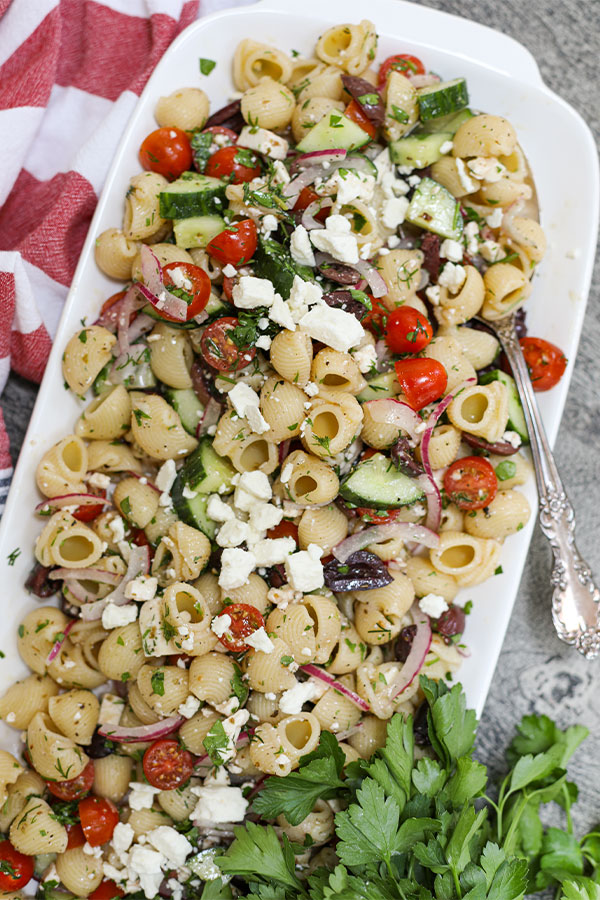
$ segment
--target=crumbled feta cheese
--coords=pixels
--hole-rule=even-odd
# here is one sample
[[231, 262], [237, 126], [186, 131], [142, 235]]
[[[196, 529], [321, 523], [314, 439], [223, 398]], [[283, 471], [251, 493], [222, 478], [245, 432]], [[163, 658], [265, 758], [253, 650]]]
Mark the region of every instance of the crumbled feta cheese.
[[121, 606], [109, 602], [104, 609], [102, 615], [102, 627], [107, 630], [127, 625], [136, 620], [137, 616], [137, 607], [133, 604], [128, 604]]
[[137, 782], [132, 782], [129, 786], [131, 791], [128, 802], [131, 809], [134, 810], [151, 809], [155, 795], [160, 793], [160, 789], [154, 787], [149, 784]]
[[314, 246], [321, 251], [328, 253], [341, 263], [356, 264], [359, 259], [356, 235], [352, 234], [350, 223], [343, 215], [331, 215], [327, 218], [324, 229], [315, 229], [310, 232], [310, 238]]
[[452, 262], [461, 262], [463, 257], [463, 248], [460, 242], [450, 239], [445, 239], [440, 246], [440, 257], [445, 258]]
[[180, 704], [178, 708], [178, 714], [188, 719], [195, 715], [200, 707], [200, 700], [192, 694], [189, 694], [184, 703]]
[[321, 342], [339, 351], [346, 352], [352, 348], [358, 346], [364, 338], [364, 331], [363, 327], [356, 317], [342, 309], [325, 306], [318, 306], [308, 311], [302, 318], [299, 323], [302, 330], [308, 333], [313, 339]]
[[310, 397], [313, 397], [317, 395], [319, 391], [319, 388], [317, 384], [309, 381], [303, 388], [304, 392]]
[[272, 496], [272, 488], [267, 475], [261, 471], [242, 472], [235, 489], [234, 500], [234, 505], [240, 510], [246, 512], [250, 512], [257, 501], [268, 502]]
[[294, 715], [300, 713], [304, 703], [311, 700], [315, 697], [316, 691], [314, 684], [310, 681], [302, 682], [298, 681], [294, 687], [283, 692], [278, 703], [279, 710], [285, 714], [290, 715]]
[[501, 439], [504, 442], [509, 443], [515, 448], [521, 447], [522, 440], [519, 434], [513, 431], [505, 431]]
[[358, 366], [361, 373], [369, 372], [376, 365], [377, 359], [377, 354], [374, 345], [368, 343], [361, 347], [354, 349], [351, 354]]
[[102, 696], [98, 718], [98, 723], [102, 725], [119, 725], [124, 709], [125, 701], [121, 698], [114, 694], [107, 693]]
[[448, 262], [445, 265], [438, 279], [438, 284], [447, 288], [453, 292], [458, 292], [464, 283], [466, 276], [465, 268], [461, 265]]
[[113, 848], [118, 855], [125, 853], [129, 848], [134, 840], [135, 834], [132, 826], [126, 823], [118, 822], [115, 827], [110, 842]]
[[387, 238], [387, 244], [388, 248], [393, 249], [399, 246], [400, 242], [400, 237], [394, 234]]
[[86, 841], [82, 848], [84, 853], [89, 856], [92, 856], [98, 859], [102, 859], [102, 848], [99, 846], [92, 846]]
[[308, 549], [294, 553], [286, 558], [285, 567], [288, 580], [293, 589], [306, 593], [324, 586], [323, 567], [320, 560], [322, 553], [321, 548], [314, 544], [309, 544]]
[[110, 476], [99, 472], [94, 472], [85, 478], [87, 482], [91, 487], [95, 487], [101, 490], [107, 490], [111, 483]]
[[111, 532], [113, 541], [117, 543], [124, 540], [125, 530], [124, 520], [120, 516], [116, 516], [108, 522], [108, 530]]
[[453, 141], [449, 140], [443, 143], [440, 148], [440, 153], [444, 155], [445, 155], [451, 152], [453, 148]]
[[218, 494], [212, 494], [209, 498], [207, 506], [207, 515], [216, 522], [224, 522], [233, 518], [234, 518], [234, 511], [220, 498]]
[[464, 161], [460, 157], [456, 157], [455, 159], [457, 171], [463, 190], [467, 193], [471, 193], [477, 190], [479, 186], [477, 182], [471, 178], [467, 172]]
[[157, 827], [147, 834], [147, 840], [154, 848], [166, 857], [168, 867], [177, 869], [183, 866], [187, 857], [192, 851], [192, 845], [183, 834], [179, 833], [175, 828], [166, 825]]
[[290, 244], [290, 250], [292, 258], [297, 265], [303, 265], [311, 267], [315, 267], [315, 261], [314, 252], [310, 243], [309, 235], [307, 230], [304, 226], [300, 224], [294, 230], [291, 235]]
[[491, 240], [486, 240], [481, 243], [479, 250], [480, 255], [488, 262], [495, 262], [503, 258], [505, 255], [503, 248], [498, 242]]
[[262, 217], [261, 223], [261, 229], [264, 234], [268, 236], [271, 232], [277, 230], [278, 226], [278, 220], [273, 214], [267, 214]]
[[395, 197], [385, 200], [382, 206], [382, 213], [381, 218], [383, 225], [387, 228], [394, 230], [400, 226], [403, 222], [409, 205], [409, 200], [405, 197]]
[[275, 296], [275, 291], [273, 285], [269, 280], [260, 278], [254, 276], [244, 275], [232, 289], [232, 293], [234, 304], [239, 308], [248, 309], [260, 307], [271, 307]]
[[467, 223], [464, 228], [464, 232], [463, 232], [466, 244], [466, 250], [468, 254], [475, 255], [478, 253], [479, 243], [479, 224], [475, 221]]
[[272, 180], [274, 184], [287, 184], [291, 180], [289, 172], [282, 161], [276, 160], [273, 165], [273, 175]]
[[255, 346], [260, 349], [267, 351], [271, 348], [272, 340], [268, 335], [262, 335], [255, 341]]
[[441, 290], [439, 285], [433, 285], [426, 288], [425, 293], [432, 305], [439, 305], [440, 302]]
[[499, 181], [506, 172], [505, 166], [495, 157], [477, 157], [471, 159], [467, 162], [467, 166], [471, 175], [479, 180], [489, 183], [494, 183]]
[[253, 150], [276, 160], [285, 160], [289, 149], [289, 142], [272, 131], [263, 128], [252, 126], [244, 126], [241, 131], [238, 140], [238, 145], [248, 149]]
[[283, 510], [269, 503], [257, 503], [250, 511], [250, 525], [260, 533], [274, 527], [280, 523], [283, 517]]
[[287, 303], [282, 299], [280, 295], [275, 294], [274, 300], [269, 312], [269, 318], [276, 323], [289, 330], [294, 331], [296, 327], [291, 311]]
[[8, 724], [11, 724], [15, 722], [16, 718], [16, 714], [13, 710], [6, 715], [6, 720]]
[[221, 569], [218, 580], [219, 586], [225, 590], [229, 590], [235, 588], [240, 587], [246, 583], [250, 574], [254, 569], [256, 565], [256, 561], [253, 553], [237, 548], [226, 548], [223, 552], [221, 560]]
[[245, 816], [248, 805], [248, 801], [243, 796], [241, 788], [217, 784], [212, 782], [200, 787], [195, 787], [191, 789], [199, 798], [191, 818], [198, 821], [212, 825], [219, 823], [242, 822]]
[[222, 270], [223, 276], [230, 278], [234, 277], [237, 273], [237, 269], [231, 264], [227, 264]]
[[441, 596], [430, 592], [419, 600], [419, 607], [423, 613], [433, 618], [438, 618], [449, 608], [445, 599]]
[[286, 484], [291, 476], [293, 471], [293, 466], [290, 462], [284, 465], [281, 471], [280, 478], [282, 484]]
[[236, 547], [247, 541], [249, 528], [247, 523], [234, 518], [229, 520], [222, 525], [216, 536], [216, 543], [222, 547]]
[[143, 602], [153, 599], [156, 594], [158, 585], [158, 581], [156, 577], [145, 575], [140, 575], [127, 583], [124, 590], [124, 594], [125, 598]]
[[163, 879], [161, 866], [166, 861], [161, 853], [136, 843], [131, 851], [128, 862], [129, 878], [137, 877], [148, 900], [156, 896]]
[[368, 203], [372, 200], [375, 186], [375, 179], [370, 175], [363, 175], [351, 170], [344, 169], [338, 170], [327, 180], [323, 186], [327, 192], [337, 188], [336, 198], [336, 202], [341, 205], [347, 204], [353, 201], [359, 200]]
[[162, 492], [169, 493], [177, 475], [174, 459], [168, 459], [163, 464], [159, 470], [155, 480], [156, 487]]
[[318, 284], [304, 280], [297, 274], [294, 278], [289, 298], [287, 302], [294, 322], [298, 323], [311, 307], [317, 304], [322, 305], [323, 303], [322, 297], [323, 293], [321, 288]]
[[491, 228], [495, 229], [501, 226], [504, 214], [504, 210], [500, 207], [496, 207], [490, 215], [486, 216], [485, 220], [487, 225]]
[[259, 409], [259, 396], [253, 389], [243, 382], [240, 381], [229, 391], [228, 396], [237, 414], [241, 417], [246, 418], [253, 432], [260, 434], [269, 430], [269, 426], [262, 416]]
[[274, 645], [264, 629], [262, 626], [246, 637], [244, 639], [245, 643], [257, 651], [269, 654], [274, 651]]
[[193, 491], [186, 483], [183, 488], [182, 494], [183, 498], [188, 499], [194, 499], [198, 495], [198, 491]]
[[252, 545], [252, 551], [256, 558], [256, 562], [257, 566], [266, 566], [266, 567], [283, 563], [296, 548], [296, 543], [293, 537], [281, 537], [283, 538], [266, 539], [258, 541]]

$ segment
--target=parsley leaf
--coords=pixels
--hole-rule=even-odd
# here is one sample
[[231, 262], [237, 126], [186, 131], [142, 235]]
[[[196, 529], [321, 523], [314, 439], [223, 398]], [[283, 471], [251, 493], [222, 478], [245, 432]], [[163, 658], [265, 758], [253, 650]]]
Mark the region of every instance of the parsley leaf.
[[201, 74], [208, 75], [212, 72], [216, 65], [216, 61], [206, 58], [199, 58], [199, 66]]
[[281, 845], [274, 830], [271, 826], [264, 828], [249, 822], [245, 828], [239, 827], [234, 828], [235, 839], [223, 856], [216, 858], [216, 862], [225, 874], [245, 876], [261, 883], [275, 882], [290, 890], [303, 893], [301, 883], [295, 873], [295, 860], [293, 851], [287, 836], [283, 833]]
[[221, 720], [217, 720], [214, 724], [205, 738], [202, 743], [214, 766], [220, 766], [224, 760], [220, 752], [228, 749], [230, 743]]

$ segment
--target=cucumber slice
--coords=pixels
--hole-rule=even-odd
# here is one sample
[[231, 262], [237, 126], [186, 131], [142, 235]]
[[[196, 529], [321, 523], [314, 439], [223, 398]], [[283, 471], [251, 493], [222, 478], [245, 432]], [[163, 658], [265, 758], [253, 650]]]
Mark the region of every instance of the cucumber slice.
[[309, 130], [296, 147], [299, 152], [303, 153], [329, 149], [342, 149], [351, 150], [359, 148], [370, 141], [370, 136], [357, 124], [340, 112], [334, 111], [327, 114]]
[[439, 131], [446, 131], [454, 135], [460, 126], [466, 121], [475, 115], [470, 109], [466, 108], [459, 112], [429, 120], [419, 127], [419, 133], [433, 133]]
[[345, 168], [351, 170], [354, 168], [353, 161], [359, 160], [361, 164], [361, 173], [367, 175], [371, 175], [376, 179], [378, 175], [378, 171], [373, 161], [368, 158], [365, 154], [358, 152], [354, 152], [347, 155], [345, 161]]
[[96, 377], [93, 383], [92, 387], [94, 395], [97, 396], [109, 390], [113, 385], [108, 379], [109, 373], [114, 363], [114, 359], [111, 359], [101, 370]]
[[481, 375], [479, 380], [481, 384], [488, 384], [494, 381], [499, 381], [506, 385], [508, 392], [508, 410], [509, 416], [507, 424], [507, 430], [516, 432], [521, 439], [522, 443], [529, 443], [529, 437], [522, 406], [514, 379], [509, 374], [497, 369]]
[[358, 401], [362, 403], [382, 398], [393, 397], [400, 393], [400, 387], [394, 370], [380, 374], [368, 380], [366, 386], [357, 396]]
[[252, 262], [256, 276], [270, 280], [276, 291], [284, 300], [289, 298], [294, 278], [297, 274], [305, 281], [313, 281], [313, 273], [311, 268], [296, 264], [287, 250], [279, 243], [272, 239], [259, 236], [258, 246], [253, 258]]
[[[218, 527], [207, 515], [208, 496], [212, 493], [230, 493], [233, 488], [231, 481], [236, 471], [228, 460], [220, 456], [214, 451], [211, 438], [205, 437], [200, 439], [199, 447], [186, 459], [176, 478], [171, 491], [171, 495], [175, 509], [180, 519], [190, 526], [199, 528], [212, 540]], [[184, 497], [185, 488], [197, 495], [193, 497]]]
[[168, 321], [163, 318], [155, 307], [150, 304], [146, 304], [141, 312], [156, 320], [168, 324], [170, 328], [188, 330], [199, 327], [198, 325], [193, 319], [187, 322], [180, 322]]
[[357, 465], [345, 478], [340, 487], [340, 496], [345, 500], [356, 505], [379, 509], [388, 509], [411, 506], [424, 497], [424, 492], [417, 482], [397, 470], [389, 458], [378, 452]]
[[207, 304], [204, 311], [206, 312], [208, 317], [203, 324], [208, 324], [217, 319], [226, 316], [235, 316], [236, 312], [233, 306], [230, 304], [211, 293]]
[[185, 430], [195, 437], [197, 428], [203, 414], [204, 408], [193, 389], [177, 389], [169, 387], [165, 389], [164, 394], [165, 398], [179, 415], [182, 424]]
[[414, 193], [405, 216], [406, 221], [446, 238], [459, 240], [463, 232], [463, 222], [460, 210], [460, 204], [446, 188], [426, 176], [420, 182]]
[[199, 215], [175, 220], [173, 228], [176, 245], [184, 250], [198, 247], [206, 247], [208, 243], [225, 229], [226, 224], [223, 218], [217, 215]]
[[424, 168], [433, 164], [443, 155], [441, 149], [444, 144], [452, 140], [452, 132], [441, 131], [432, 134], [422, 133], [414, 133], [389, 144], [390, 159], [394, 164], [420, 169]]
[[159, 193], [160, 214], [163, 218], [176, 219], [198, 216], [215, 215], [221, 213], [228, 205], [225, 193], [226, 185], [223, 181], [196, 172], [187, 172]]
[[468, 106], [469, 100], [466, 81], [463, 77], [449, 81], [440, 82], [418, 90], [417, 95], [421, 122], [455, 113]]

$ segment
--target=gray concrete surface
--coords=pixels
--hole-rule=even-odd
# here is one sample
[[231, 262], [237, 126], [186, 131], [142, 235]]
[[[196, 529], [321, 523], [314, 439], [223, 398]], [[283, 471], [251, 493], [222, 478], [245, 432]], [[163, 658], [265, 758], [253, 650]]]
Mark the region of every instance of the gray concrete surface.
[[[588, 663], [556, 639], [551, 623], [549, 605], [550, 554], [545, 538], [536, 530], [518, 598], [479, 731], [480, 757], [493, 766], [499, 764], [501, 753], [520, 715], [535, 712], [549, 714], [563, 726], [577, 722], [587, 724], [593, 734], [575, 758], [571, 771], [580, 786], [580, 798], [573, 812], [577, 830], [600, 821], [600, 779], [597, 774], [600, 745], [600, 660]], [[536, 57], [546, 83], [582, 113], [598, 138], [600, 131], [598, 63], [600, 56], [600, 4], [592, 0], [469, 0], [423, 0], [425, 5], [473, 19], [509, 34], [526, 45]], [[578, 357], [556, 449], [557, 458], [577, 514], [579, 547], [600, 579], [600, 497], [598, 460], [600, 451], [600, 368], [597, 361], [600, 342], [600, 269], [597, 265]], [[16, 377], [11, 377], [1, 402], [11, 439], [13, 456], [17, 456], [35, 397], [35, 387]]]

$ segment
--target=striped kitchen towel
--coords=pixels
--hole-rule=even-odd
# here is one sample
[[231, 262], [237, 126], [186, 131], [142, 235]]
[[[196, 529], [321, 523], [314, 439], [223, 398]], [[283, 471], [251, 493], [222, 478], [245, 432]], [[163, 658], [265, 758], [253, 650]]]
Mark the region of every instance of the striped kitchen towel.
[[[99, 194], [118, 143], [140, 93], [157, 62], [174, 38], [197, 17], [249, 0], [0, 0], [0, 394], [5, 385], [10, 368], [36, 383], [41, 380], [57, 324]], [[4, 506], [12, 471], [8, 439], [0, 408], [0, 514]]]

